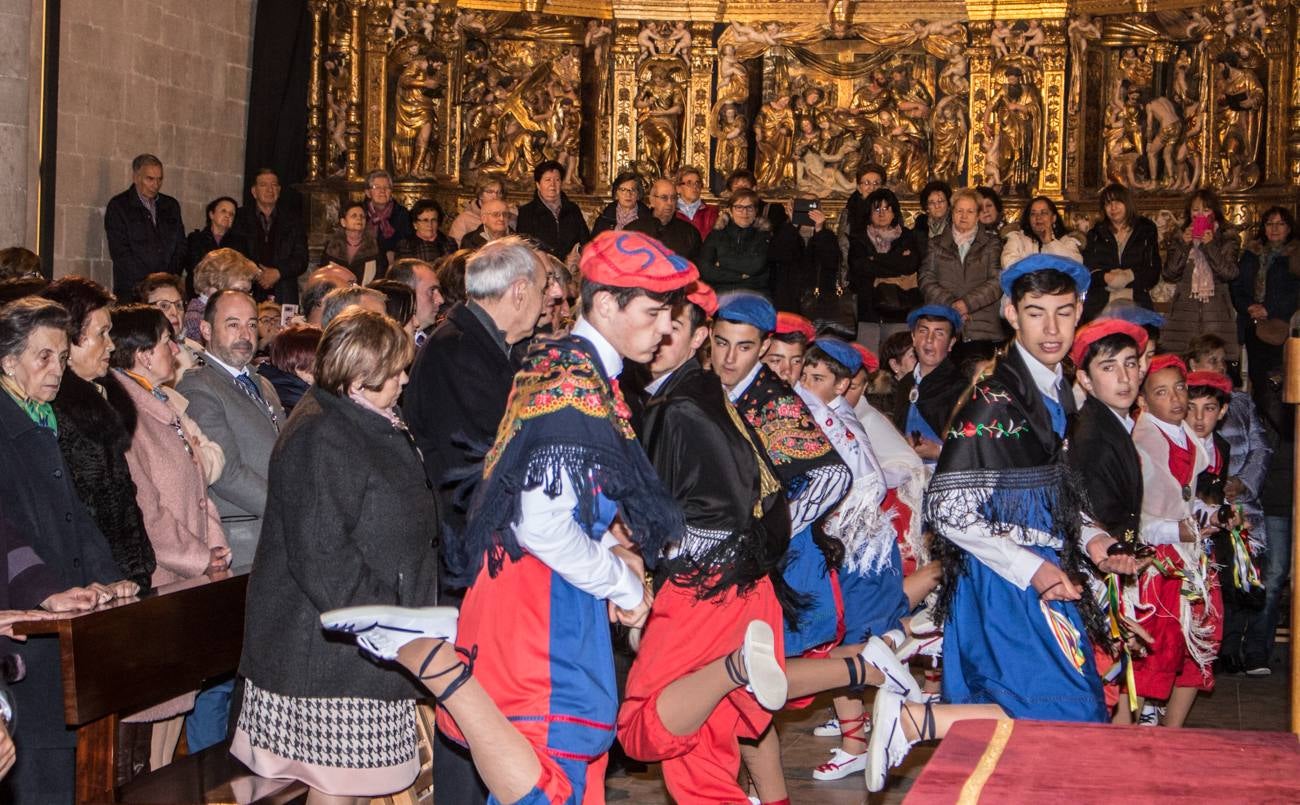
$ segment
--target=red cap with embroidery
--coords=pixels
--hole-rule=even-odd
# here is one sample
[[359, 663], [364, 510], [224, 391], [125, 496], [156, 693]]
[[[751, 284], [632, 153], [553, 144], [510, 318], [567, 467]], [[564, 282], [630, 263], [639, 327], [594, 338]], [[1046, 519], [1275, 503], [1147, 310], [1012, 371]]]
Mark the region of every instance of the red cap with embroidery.
[[805, 317], [789, 312], [778, 312], [776, 319], [775, 334], [780, 335], [799, 334], [809, 343], [815, 340], [816, 332], [811, 322]]
[[1070, 352], [1071, 359], [1076, 367], [1080, 367], [1088, 348], [1099, 339], [1112, 335], [1119, 334], [1127, 335], [1136, 341], [1139, 357], [1145, 349], [1148, 342], [1148, 335], [1142, 327], [1117, 318], [1106, 318], [1095, 320], [1076, 331], [1075, 339]]
[[878, 371], [880, 366], [878, 357], [862, 344], [856, 342], [851, 344], [852, 348], [859, 353], [862, 359], [863, 368], [870, 373]]
[[707, 316], [712, 317], [718, 309], [718, 302], [716, 294], [710, 286], [701, 280], [698, 280], [687, 288], [687, 300], [700, 308]]
[[695, 266], [687, 259], [668, 250], [657, 240], [640, 233], [620, 231], [608, 231], [600, 234], [582, 249], [580, 268], [583, 278], [602, 285], [625, 288], [637, 288], [656, 293], [662, 293], [684, 288], [698, 279], [699, 275]]
[[1176, 368], [1179, 372], [1185, 378], [1187, 374], [1187, 367], [1183, 360], [1177, 355], [1170, 353], [1166, 353], [1155, 356], [1152, 360], [1148, 372], [1148, 376], [1153, 375], [1157, 372], [1169, 368]]
[[1218, 390], [1230, 396], [1233, 391], [1233, 385], [1229, 378], [1221, 373], [1208, 371], [1195, 371], [1189, 373], [1186, 378], [1187, 387], [1198, 386], [1207, 386]]

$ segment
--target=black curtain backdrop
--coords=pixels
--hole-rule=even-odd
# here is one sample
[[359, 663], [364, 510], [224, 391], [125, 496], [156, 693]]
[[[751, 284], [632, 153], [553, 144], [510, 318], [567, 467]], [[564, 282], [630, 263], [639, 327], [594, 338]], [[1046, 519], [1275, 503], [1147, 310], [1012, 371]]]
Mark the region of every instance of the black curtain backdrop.
[[251, 202], [249, 188], [258, 170], [267, 166], [277, 171], [283, 188], [282, 200], [295, 209], [301, 210], [301, 197], [292, 187], [304, 180], [306, 168], [305, 149], [307, 122], [307, 92], [312, 41], [311, 18], [305, 0], [262, 0], [256, 8], [250, 93], [249, 97], [245, 161], [244, 203]]

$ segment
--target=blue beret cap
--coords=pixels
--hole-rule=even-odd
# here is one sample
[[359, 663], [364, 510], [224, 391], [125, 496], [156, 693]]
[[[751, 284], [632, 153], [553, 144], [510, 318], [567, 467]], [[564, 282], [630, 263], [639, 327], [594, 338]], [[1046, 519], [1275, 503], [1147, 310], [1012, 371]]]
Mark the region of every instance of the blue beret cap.
[[914, 328], [918, 320], [923, 317], [942, 318], [947, 320], [951, 323], [954, 334], [960, 331], [962, 327], [962, 318], [959, 312], [950, 306], [935, 304], [927, 304], [912, 311], [907, 318], [907, 324], [910, 329]]
[[752, 325], [763, 333], [773, 333], [776, 327], [776, 312], [771, 302], [760, 294], [749, 291], [734, 291], [719, 297], [718, 308], [715, 318], [732, 322]]
[[1078, 294], [1082, 296], [1089, 290], [1091, 276], [1089, 270], [1081, 263], [1066, 257], [1043, 253], [1039, 253], [1025, 257], [1003, 270], [1000, 276], [1000, 284], [1004, 295], [1011, 296], [1013, 282], [1025, 275], [1046, 270], [1054, 270], [1065, 274], [1073, 280]]
[[1159, 330], [1165, 326], [1166, 320], [1164, 316], [1152, 310], [1133, 304], [1121, 304], [1115, 303], [1107, 306], [1101, 314], [1106, 317], [1119, 319], [1141, 327], [1151, 326]]
[[850, 345], [844, 341], [836, 338], [824, 337], [817, 339], [812, 343], [829, 357], [847, 368], [852, 376], [862, 367], [862, 356]]

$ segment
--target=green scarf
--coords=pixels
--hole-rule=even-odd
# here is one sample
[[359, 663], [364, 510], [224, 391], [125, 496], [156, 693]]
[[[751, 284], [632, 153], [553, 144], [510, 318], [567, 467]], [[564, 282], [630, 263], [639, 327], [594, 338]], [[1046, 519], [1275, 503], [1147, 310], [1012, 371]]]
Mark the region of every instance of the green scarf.
[[47, 402], [40, 402], [29, 398], [24, 394], [13, 379], [6, 375], [0, 379], [0, 385], [19, 406], [37, 425], [48, 428], [57, 434], [57, 420], [51, 404]]

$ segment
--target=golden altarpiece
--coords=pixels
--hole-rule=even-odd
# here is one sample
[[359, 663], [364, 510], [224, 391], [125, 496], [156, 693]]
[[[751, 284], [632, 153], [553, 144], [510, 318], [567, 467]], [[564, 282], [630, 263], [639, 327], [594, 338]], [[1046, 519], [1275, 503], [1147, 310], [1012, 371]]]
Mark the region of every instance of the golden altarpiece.
[[482, 177], [500, 177], [516, 201], [531, 196], [533, 166], [551, 158], [567, 166], [566, 194], [591, 214], [609, 200], [610, 179], [629, 168], [648, 178], [691, 166], [702, 169], [712, 196], [722, 192], [726, 175], [741, 167], [754, 171], [764, 198], [819, 197], [834, 211], [854, 188], [855, 169], [868, 161], [881, 164], [906, 206], [916, 210], [916, 193], [931, 179], [997, 188], [1013, 213], [1037, 193], [1062, 201], [1076, 220], [1095, 215], [1098, 188], [1115, 180], [1133, 188], [1145, 213], [1166, 229], [1180, 219], [1188, 190], [1205, 185], [1221, 190], [1231, 219], [1244, 224], [1276, 202], [1293, 208], [1300, 170], [1300, 0], [1195, 3], [1167, 0], [860, 2], [853, 0], [521, 0], [309, 0], [313, 26], [305, 191], [314, 243], [333, 225], [340, 199], [361, 196], [364, 175], [377, 168], [391, 172], [399, 199], [437, 198], [452, 217]]

